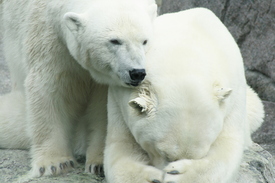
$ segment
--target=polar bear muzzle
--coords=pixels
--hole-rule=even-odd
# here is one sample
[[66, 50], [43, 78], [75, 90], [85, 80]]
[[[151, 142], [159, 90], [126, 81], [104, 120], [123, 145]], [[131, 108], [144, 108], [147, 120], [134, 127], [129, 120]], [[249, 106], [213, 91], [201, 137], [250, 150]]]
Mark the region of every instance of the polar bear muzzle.
[[138, 86], [145, 77], [146, 75], [145, 69], [134, 69], [130, 71], [129, 72], [129, 76], [130, 74], [131, 81], [130, 85], [134, 86]]

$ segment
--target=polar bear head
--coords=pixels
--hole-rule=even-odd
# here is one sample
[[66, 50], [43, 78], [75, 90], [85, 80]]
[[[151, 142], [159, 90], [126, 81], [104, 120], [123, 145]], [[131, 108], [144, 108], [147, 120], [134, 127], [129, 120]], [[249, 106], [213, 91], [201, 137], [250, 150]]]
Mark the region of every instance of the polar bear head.
[[153, 85], [146, 80], [150, 78], [150, 75], [142, 84], [134, 89], [131, 95], [131, 100], [129, 101], [130, 109], [127, 118], [127, 124], [133, 135], [136, 140], [147, 153], [151, 154], [153, 165], [159, 168], [163, 168], [166, 164], [166, 160], [175, 161], [180, 157], [195, 158], [201, 158], [206, 155], [211, 145], [220, 133], [222, 129], [224, 119], [228, 116], [230, 97], [232, 94], [232, 89], [227, 87], [222, 87], [216, 83], [212, 86], [201, 82], [203, 78], [188, 80], [191, 78], [180, 78], [178, 82], [168, 84], [165, 80], [160, 79], [161, 84], [157, 83]]
[[81, 66], [88, 70], [94, 79], [99, 82], [105, 84], [128, 86], [137, 86], [144, 78], [146, 74], [145, 67], [145, 54], [148, 42], [150, 42], [152, 35], [152, 22], [156, 16], [157, 6], [152, 0], [118, 0], [114, 1], [102, 0], [95, 0], [88, 4], [89, 7], [84, 10], [80, 13], [73, 12], [69, 12], [64, 15], [65, 29], [67, 29], [65, 39], [66, 39], [66, 43], [71, 55], [81, 64]]

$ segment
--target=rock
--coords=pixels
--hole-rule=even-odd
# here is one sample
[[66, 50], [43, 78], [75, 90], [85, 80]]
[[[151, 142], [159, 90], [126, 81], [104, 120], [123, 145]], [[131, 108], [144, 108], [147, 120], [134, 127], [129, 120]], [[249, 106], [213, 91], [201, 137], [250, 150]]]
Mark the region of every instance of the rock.
[[253, 141], [259, 144], [265, 149], [268, 150], [275, 158], [275, 121], [274, 123], [275, 115], [275, 103], [271, 102], [264, 101], [265, 116], [265, 120], [261, 127], [254, 133], [253, 133], [252, 137]]
[[270, 153], [269, 153], [256, 144], [253, 144], [249, 149], [245, 151], [244, 157], [239, 170], [238, 177], [235, 183], [274, 183], [275, 181], [275, 170], [274, 172], [275, 164], [275, 160]]
[[13, 182], [23, 174], [21, 173], [26, 173], [29, 169], [29, 160], [28, 153], [27, 151], [19, 150], [2, 150], [1, 148], [0, 153], [0, 182]]

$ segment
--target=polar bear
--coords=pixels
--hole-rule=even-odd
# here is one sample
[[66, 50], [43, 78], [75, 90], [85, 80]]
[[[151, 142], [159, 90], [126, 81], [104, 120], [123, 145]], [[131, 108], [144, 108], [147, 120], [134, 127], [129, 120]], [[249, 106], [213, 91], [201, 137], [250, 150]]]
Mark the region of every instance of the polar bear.
[[31, 149], [32, 165], [31, 176], [54, 175], [66, 172], [73, 168], [75, 163], [74, 154], [86, 154], [86, 171], [93, 173], [102, 173], [103, 151], [106, 134], [107, 112], [107, 85], [119, 85], [125, 87], [135, 87], [143, 80], [146, 74], [145, 68], [145, 53], [147, 45], [152, 36], [152, 22], [156, 16], [157, 6], [153, 0], [57, 0], [5, 0], [1, 1], [0, 8], [3, 33], [3, 38], [5, 58], [9, 65], [12, 82], [12, 92], [0, 98], [0, 148], [12, 148]]
[[196, 8], [180, 12], [163, 15], [157, 18], [154, 23], [154, 37], [149, 46], [146, 65], [147, 76], [138, 88], [126, 88], [118, 86], [110, 86], [108, 96], [108, 126], [104, 159], [104, 169], [108, 183], [138, 183], [142, 182], [165, 183], [232, 183], [241, 161], [244, 149], [251, 144], [250, 133], [259, 127], [263, 120], [264, 113], [261, 101], [257, 95], [246, 83], [242, 58], [238, 47], [229, 32], [216, 16], [209, 10], [202, 8]]

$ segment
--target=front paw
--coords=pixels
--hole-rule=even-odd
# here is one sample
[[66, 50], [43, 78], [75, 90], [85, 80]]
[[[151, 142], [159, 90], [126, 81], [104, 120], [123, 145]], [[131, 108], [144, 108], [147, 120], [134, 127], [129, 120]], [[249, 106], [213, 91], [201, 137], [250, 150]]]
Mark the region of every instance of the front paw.
[[[163, 183], [163, 171], [160, 170], [154, 167], [148, 166], [144, 169], [144, 173], [146, 176], [145, 178], [146, 182], [153, 183]], [[141, 176], [141, 177], [144, 175], [138, 175], [136, 176]]]
[[103, 156], [100, 152], [96, 157], [96, 153], [87, 153], [86, 157], [85, 170], [86, 173], [90, 173], [96, 175], [100, 177], [105, 177], [104, 173], [103, 162]]
[[171, 162], [164, 170], [166, 173], [164, 179], [164, 183], [213, 183], [216, 182], [212, 180], [211, 176], [212, 175], [207, 173], [209, 167], [205, 166], [207, 165], [207, 161], [205, 160], [189, 160], [183, 159], [185, 160], [174, 161], [176, 162]]
[[105, 177], [103, 165], [101, 164], [87, 164], [86, 162], [85, 171], [85, 172], [89, 173], [94, 174], [100, 177]]
[[34, 160], [32, 164], [32, 168], [30, 174], [31, 177], [50, 176], [54, 176], [59, 174], [66, 173], [72, 170], [75, 166], [75, 159], [74, 161], [73, 157], [62, 157], [56, 158], [58, 157], [53, 158], [41, 157], [40, 160]]

